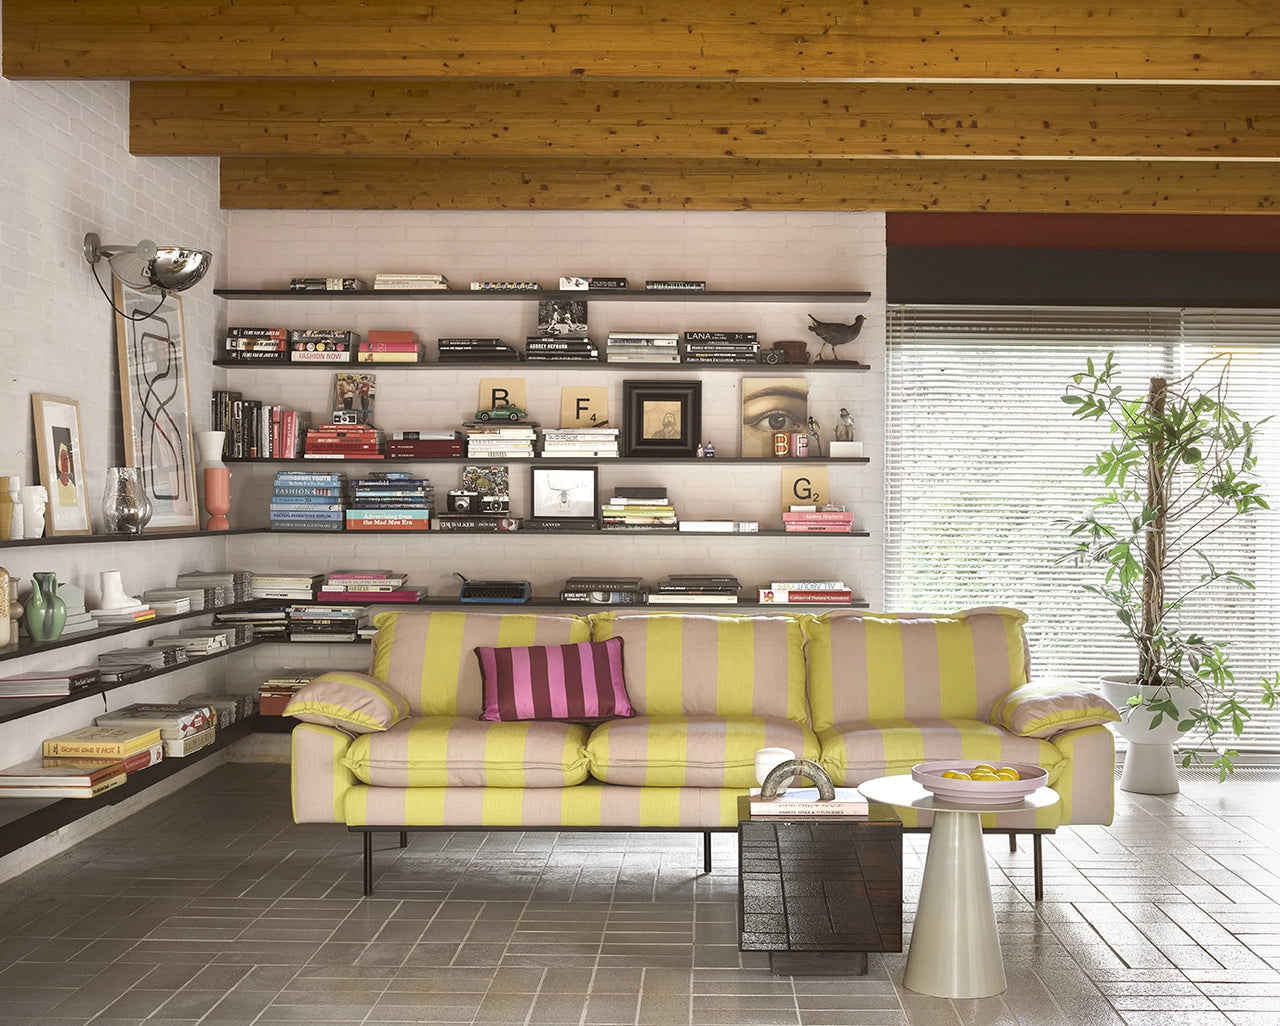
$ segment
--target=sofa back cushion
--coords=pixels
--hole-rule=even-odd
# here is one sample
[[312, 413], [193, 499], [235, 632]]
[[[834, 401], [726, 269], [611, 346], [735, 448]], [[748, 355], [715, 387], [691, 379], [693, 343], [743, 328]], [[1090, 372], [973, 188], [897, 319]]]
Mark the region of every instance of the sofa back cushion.
[[594, 639], [623, 638], [626, 690], [637, 716], [753, 716], [773, 717], [806, 724], [804, 639], [799, 617], [787, 614], [725, 615], [690, 613], [635, 613], [613, 610], [590, 616]]
[[373, 641], [370, 673], [407, 700], [413, 716], [462, 716], [480, 718], [484, 708], [482, 680], [475, 649], [480, 646], [554, 645], [589, 641], [590, 625], [585, 618], [570, 615], [407, 610], [378, 612], [372, 621], [379, 630]]
[[994, 703], [1010, 690], [1028, 681], [1029, 655], [1022, 626], [1026, 618], [1020, 611], [1001, 607], [984, 607], [951, 614], [896, 614], [856, 611], [833, 611], [808, 621], [809, 694], [814, 728], [818, 732], [834, 725], [865, 721], [898, 720], [912, 717], [986, 719]]

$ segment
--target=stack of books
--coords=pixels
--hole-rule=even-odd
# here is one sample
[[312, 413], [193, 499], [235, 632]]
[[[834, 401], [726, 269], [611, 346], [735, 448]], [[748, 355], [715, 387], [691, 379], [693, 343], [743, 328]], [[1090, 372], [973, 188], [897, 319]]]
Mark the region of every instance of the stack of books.
[[[177, 643], [181, 645], [189, 658], [197, 658], [206, 657], [229, 650], [230, 646], [226, 631], [192, 634], [180, 633], [174, 637]], [[158, 639], [151, 641], [152, 645], [164, 643], [173, 643], [173, 639]]]
[[154, 608], [142, 602], [135, 602], [134, 604], [120, 608], [91, 610], [90, 614], [98, 628], [106, 628], [136, 625], [156, 619], [157, 614]]
[[100, 681], [100, 672], [96, 666], [83, 666], [62, 670], [33, 670], [0, 678], [0, 698], [56, 697], [89, 691], [97, 687]]
[[367, 478], [355, 478], [350, 481], [348, 505], [345, 514], [347, 530], [397, 530], [424, 531], [430, 529], [433, 516], [434, 492], [430, 479], [411, 477], [407, 474], [388, 473]]
[[770, 799], [761, 798], [759, 788], [750, 789], [749, 806], [751, 819], [787, 819], [846, 818], [869, 815], [868, 802], [856, 788], [836, 787], [834, 799], [827, 801], [820, 800], [817, 788], [788, 788], [785, 792]]
[[269, 363], [284, 363], [288, 361], [287, 329], [268, 327], [228, 327], [224, 345], [224, 359], [240, 362]]
[[271, 572], [253, 573], [251, 589], [251, 596], [254, 600], [271, 599], [309, 600], [314, 597], [316, 588], [323, 579], [323, 574], [313, 574], [298, 572], [275, 571]]
[[158, 728], [163, 745], [165, 758], [184, 757], [212, 743], [216, 735], [216, 721], [214, 709], [206, 705], [187, 707], [172, 703], [136, 703], [97, 717], [95, 723], [102, 726]]
[[852, 590], [841, 580], [796, 580], [792, 581], [775, 581], [759, 586], [757, 602], [764, 604], [850, 604], [853, 599]]
[[440, 430], [419, 429], [393, 432], [384, 445], [387, 458], [433, 459], [464, 456], [465, 445], [460, 431], [444, 429]]
[[327, 460], [351, 458], [365, 460], [383, 458], [383, 433], [369, 424], [325, 424], [307, 430], [304, 457], [310, 459], [323, 459]]
[[681, 279], [675, 280], [665, 279], [646, 280], [645, 287], [647, 291], [689, 291], [706, 292], [706, 280], [691, 280]]
[[793, 506], [782, 514], [784, 531], [796, 533], [851, 533], [853, 529], [853, 513], [840, 506], [827, 505], [819, 508], [805, 508]]
[[313, 606], [291, 605], [288, 609], [288, 639], [292, 642], [344, 642], [358, 640], [359, 628], [368, 622], [368, 612], [362, 605], [317, 605]]
[[697, 331], [685, 331], [684, 336], [683, 361], [687, 363], [757, 363], [759, 345], [757, 332]]
[[224, 651], [247, 643], [253, 639], [252, 626], [245, 624], [225, 624], [218, 626], [213, 625], [185, 627], [176, 635], [179, 641], [186, 642], [206, 639], [211, 643], [212, 651]]
[[674, 507], [670, 502], [665, 486], [629, 486], [616, 488], [607, 503], [601, 507], [601, 529], [606, 530], [632, 530], [637, 529], [678, 530], [678, 520]]
[[306, 329], [290, 329], [288, 333], [289, 355], [290, 363], [352, 363], [355, 355], [355, 339], [354, 332], [346, 330]]
[[366, 340], [357, 344], [357, 361], [364, 363], [418, 363], [421, 358], [421, 346], [414, 331], [369, 329]]
[[158, 616], [174, 616], [186, 614], [191, 611], [191, 598], [187, 595], [182, 594], [143, 600], [153, 608]]
[[463, 423], [467, 433], [467, 456], [483, 458], [532, 458], [538, 424], [531, 422], [525, 422], [503, 425], [494, 422], [468, 421]]
[[[249, 634], [248, 640], [267, 638], [283, 638], [287, 635], [288, 617], [286, 608], [282, 605], [248, 610], [232, 610], [218, 613], [214, 618], [213, 623], [214, 628], [248, 629]], [[237, 635], [237, 644], [241, 643]]]
[[373, 290], [448, 290], [448, 281], [445, 275], [437, 273], [389, 273], [376, 273], [373, 280]]
[[648, 590], [640, 577], [575, 576], [566, 579], [560, 593], [560, 602], [579, 604], [604, 604], [637, 605], [646, 603]]
[[362, 279], [351, 277], [293, 277], [290, 281], [290, 290], [307, 292], [324, 291], [363, 291], [368, 287]]
[[474, 361], [497, 362], [519, 362], [520, 356], [519, 352], [498, 338], [484, 337], [455, 337], [451, 338], [438, 338], [437, 343], [440, 362], [459, 362]]
[[681, 360], [678, 345], [679, 337], [678, 333], [660, 332], [619, 332], [609, 332], [606, 342], [606, 362], [677, 363]]
[[54, 765], [61, 764], [61, 760], [130, 760], [145, 753], [154, 754], [156, 763], [163, 757], [161, 731], [155, 727], [130, 723], [122, 725], [102, 726], [86, 726], [43, 740], [42, 752], [45, 760], [54, 760]]
[[530, 362], [577, 361], [600, 361], [601, 355], [598, 346], [587, 337], [568, 337], [560, 335], [540, 335], [526, 336], [525, 349], [525, 359]]
[[541, 455], [550, 458], [585, 458], [618, 457], [618, 428], [600, 427], [575, 427], [564, 429], [542, 429]]
[[223, 457], [231, 459], [274, 458], [295, 458], [302, 451], [301, 441], [310, 425], [311, 413], [261, 401], [244, 399], [238, 391], [214, 390], [211, 402], [211, 422], [213, 429], [226, 432]]
[[255, 715], [257, 711], [258, 696], [256, 692], [244, 692], [240, 693], [198, 693], [184, 697], [177, 704], [186, 707], [205, 705], [214, 707], [218, 716], [218, 726], [222, 727]]
[[320, 601], [369, 603], [378, 602], [410, 603], [419, 601], [427, 596], [427, 588], [408, 586], [406, 574], [388, 570], [344, 570], [329, 572], [316, 596]]
[[203, 589], [204, 597], [203, 609], [214, 609], [224, 606], [248, 602], [251, 597], [252, 571], [226, 570], [224, 571], [187, 571], [177, 575], [176, 586], [182, 589]]
[[[86, 608], [84, 590], [76, 585], [59, 582], [57, 586], [57, 593], [66, 605], [66, 618], [61, 637], [65, 637], [96, 629], [97, 623]], [[142, 601], [150, 602], [145, 594]]]
[[46, 765], [42, 758], [33, 760], [0, 769], [0, 798], [91, 798], [125, 783], [127, 776], [124, 762], [117, 760], [92, 765], [74, 766]]
[[520, 292], [531, 291], [539, 291], [541, 287], [537, 281], [503, 281], [473, 281], [469, 283], [472, 291], [502, 291], [507, 292], [516, 291]]
[[304, 671], [298, 670], [282, 670], [266, 679], [260, 684], [258, 692], [258, 714], [266, 716], [280, 716], [290, 700], [303, 687], [312, 682], [312, 676]]
[[127, 682], [158, 671], [172, 668], [187, 662], [189, 658], [185, 646], [165, 640], [146, 647], [125, 647], [100, 653], [97, 658], [102, 681], [118, 683]]
[[735, 576], [724, 574], [674, 574], [663, 579], [650, 591], [648, 600], [650, 604], [737, 604], [742, 585]]
[[272, 530], [343, 530], [345, 498], [345, 475], [336, 472], [324, 473], [318, 472], [282, 471], [275, 474], [269, 512], [269, 520]]

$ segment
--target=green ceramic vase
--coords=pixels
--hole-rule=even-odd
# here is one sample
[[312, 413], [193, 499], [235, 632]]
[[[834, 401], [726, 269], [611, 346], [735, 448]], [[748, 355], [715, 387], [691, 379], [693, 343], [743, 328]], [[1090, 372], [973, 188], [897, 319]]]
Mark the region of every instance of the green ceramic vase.
[[38, 572], [33, 574], [33, 586], [31, 594], [24, 606], [25, 624], [32, 641], [40, 642], [56, 640], [61, 634], [65, 624], [67, 614], [65, 601], [57, 595], [57, 581], [55, 572]]

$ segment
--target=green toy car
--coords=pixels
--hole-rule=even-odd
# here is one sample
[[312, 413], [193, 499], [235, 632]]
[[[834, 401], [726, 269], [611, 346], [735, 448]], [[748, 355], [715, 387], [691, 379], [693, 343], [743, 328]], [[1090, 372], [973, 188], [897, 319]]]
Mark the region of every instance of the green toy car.
[[507, 405], [509, 406], [494, 407], [478, 410], [474, 418], [480, 421], [500, 420], [521, 421], [527, 417], [527, 411], [517, 406]]

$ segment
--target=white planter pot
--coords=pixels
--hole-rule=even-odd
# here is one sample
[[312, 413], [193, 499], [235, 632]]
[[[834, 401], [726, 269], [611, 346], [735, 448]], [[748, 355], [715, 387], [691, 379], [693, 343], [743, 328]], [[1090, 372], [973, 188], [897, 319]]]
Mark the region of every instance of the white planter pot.
[[1134, 683], [1131, 675], [1112, 675], [1099, 677], [1102, 693], [1121, 713], [1124, 719], [1114, 726], [1128, 743], [1120, 784], [1121, 790], [1146, 794], [1173, 794], [1179, 791], [1174, 746], [1186, 732], [1178, 728], [1176, 719], [1165, 716], [1157, 727], [1150, 727], [1155, 715], [1142, 705], [1132, 707], [1127, 704], [1131, 696], [1141, 693], [1144, 699], [1150, 699], [1155, 688], [1141, 688]]

